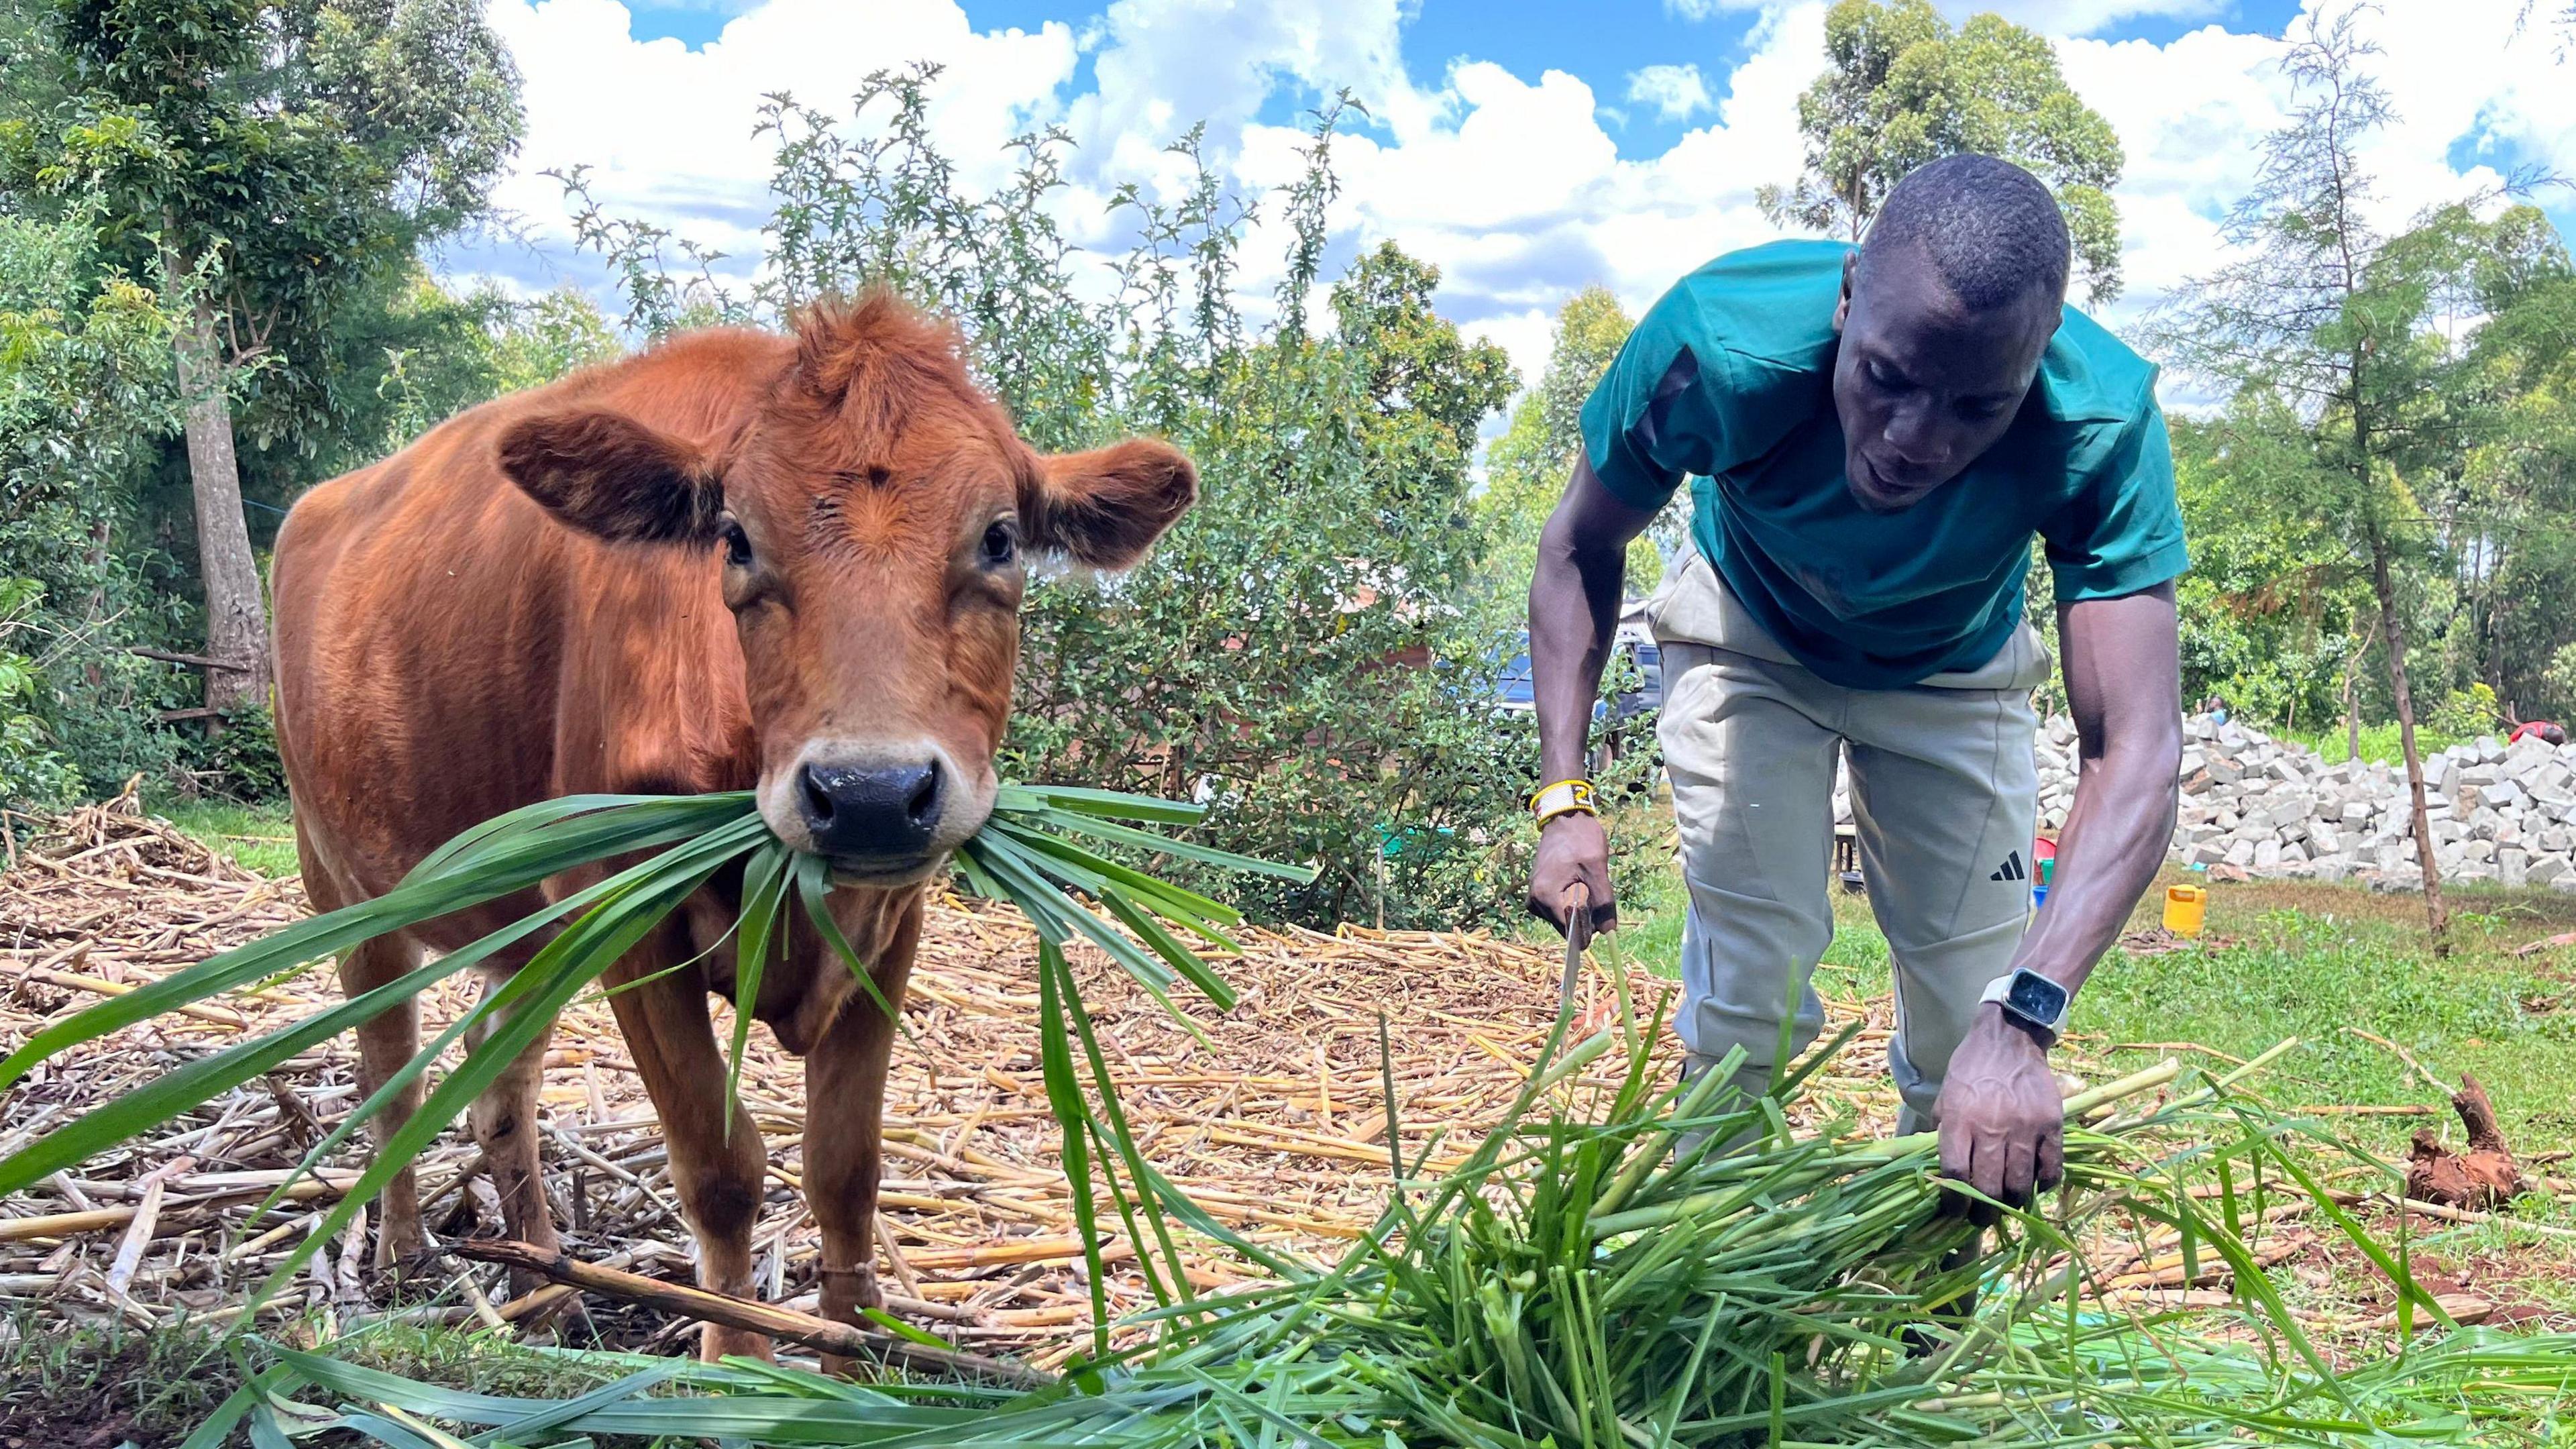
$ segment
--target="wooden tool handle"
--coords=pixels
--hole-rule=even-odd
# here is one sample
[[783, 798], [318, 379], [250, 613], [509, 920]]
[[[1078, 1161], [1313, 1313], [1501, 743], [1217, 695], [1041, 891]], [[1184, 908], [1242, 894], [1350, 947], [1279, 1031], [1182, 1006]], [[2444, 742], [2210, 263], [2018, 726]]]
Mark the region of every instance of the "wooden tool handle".
[[1591, 942], [1594, 931], [1588, 888], [1580, 881], [1569, 887], [1564, 898], [1566, 951], [1560, 993], [1560, 1002], [1571, 1001], [1581, 969], [1583, 954]]

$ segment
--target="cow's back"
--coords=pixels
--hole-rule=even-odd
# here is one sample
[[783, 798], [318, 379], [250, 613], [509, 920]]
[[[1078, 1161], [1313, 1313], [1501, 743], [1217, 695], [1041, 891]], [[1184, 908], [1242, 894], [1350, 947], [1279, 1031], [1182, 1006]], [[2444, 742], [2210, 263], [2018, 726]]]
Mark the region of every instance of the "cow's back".
[[[347, 901], [381, 894], [432, 849], [459, 832], [514, 807], [577, 790], [727, 788], [723, 741], [740, 732], [740, 662], [710, 556], [699, 550], [601, 543], [559, 524], [507, 478], [497, 462], [497, 439], [517, 419], [560, 408], [606, 407], [702, 443], [737, 425], [784, 355], [785, 341], [753, 333], [712, 333], [476, 408], [446, 422], [389, 459], [314, 487], [291, 510], [273, 554], [278, 733], [309, 873], [325, 873], [316, 895]], [[535, 904], [523, 897], [455, 922], [433, 943], [446, 948]]]

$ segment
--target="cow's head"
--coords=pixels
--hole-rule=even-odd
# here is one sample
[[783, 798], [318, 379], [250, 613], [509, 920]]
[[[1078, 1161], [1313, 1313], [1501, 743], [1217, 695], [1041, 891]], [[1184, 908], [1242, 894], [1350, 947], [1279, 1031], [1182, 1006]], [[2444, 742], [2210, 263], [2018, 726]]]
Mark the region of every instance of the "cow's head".
[[769, 825], [787, 843], [832, 858], [845, 877], [888, 886], [922, 878], [985, 822], [997, 787], [993, 761], [1009, 715], [1027, 557], [1040, 553], [1108, 569], [1129, 566], [1195, 499], [1196, 475], [1187, 457], [1164, 443], [1136, 439], [1092, 452], [1040, 456], [963, 370], [954, 333], [883, 295], [803, 316], [789, 355], [738, 434], [710, 449], [658, 430], [623, 412], [574, 407], [515, 422], [498, 442], [504, 471], [562, 521], [602, 538], [703, 551], [736, 618], [759, 757], [758, 802]]

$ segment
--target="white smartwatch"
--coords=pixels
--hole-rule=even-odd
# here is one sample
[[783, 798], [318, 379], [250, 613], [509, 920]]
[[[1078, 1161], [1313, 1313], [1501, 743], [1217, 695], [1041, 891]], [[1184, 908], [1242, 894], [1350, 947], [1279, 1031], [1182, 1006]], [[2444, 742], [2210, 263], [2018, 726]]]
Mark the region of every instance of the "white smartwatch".
[[2006, 1016], [2038, 1033], [2044, 1046], [2054, 1046], [2062, 1034], [2071, 1009], [2071, 993], [2063, 986], [2027, 968], [2016, 968], [2013, 972], [1990, 983], [1981, 996], [1980, 1002], [1998, 1004]]

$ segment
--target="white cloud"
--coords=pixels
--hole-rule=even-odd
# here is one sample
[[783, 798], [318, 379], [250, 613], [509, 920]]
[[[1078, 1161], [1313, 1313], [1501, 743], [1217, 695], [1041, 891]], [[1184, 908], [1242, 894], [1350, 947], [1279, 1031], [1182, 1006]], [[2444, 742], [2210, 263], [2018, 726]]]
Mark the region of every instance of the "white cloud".
[[1054, 22], [1036, 31], [975, 32], [952, 0], [878, 0], [864, 8], [826, 0], [766, 0], [725, 23], [719, 38], [694, 52], [675, 40], [635, 41], [627, 8], [613, 0], [490, 0], [486, 13], [522, 68], [527, 125], [516, 167], [495, 193], [540, 245], [559, 250], [570, 239], [559, 185], [542, 172], [587, 165], [594, 194], [612, 215], [644, 217], [748, 262], [760, 252], [772, 143], [751, 134], [763, 96], [783, 90], [822, 110], [846, 114], [850, 98], [870, 72], [926, 60], [946, 67], [932, 91], [932, 122], [973, 179], [999, 179], [1007, 138], [1056, 114], [1078, 57], [1072, 30]]
[[2251, 186], [2259, 160], [2257, 141], [2284, 122], [2287, 91], [2274, 70], [2283, 46], [2271, 38], [2232, 34], [2213, 26], [2189, 33], [2162, 47], [2140, 41], [2109, 43], [2085, 40], [2059, 41], [2060, 60], [2071, 87], [2110, 123], [2121, 139], [2127, 165], [2117, 195], [2123, 226], [2124, 279], [2129, 293], [2112, 315], [2133, 311], [2219, 260], [2221, 222], [2229, 206]]
[[[588, 162], [601, 202], [751, 259], [761, 248], [771, 144], [748, 133], [762, 94], [782, 88], [837, 113], [868, 71], [928, 59], [948, 67], [934, 91], [932, 129], [973, 186], [1002, 177], [1007, 138], [1034, 125], [1065, 124], [1079, 142], [1058, 214], [1079, 238], [1113, 245], [1120, 220], [1103, 212], [1111, 182], [1144, 177], [1169, 196], [1185, 178], [1164, 147], [1193, 121], [1206, 120], [1213, 161], [1252, 191], [1295, 178], [1303, 127], [1276, 124], [1282, 95], [1302, 105], [1346, 85], [1367, 108], [1336, 143], [1342, 190], [1332, 216], [1347, 245], [1391, 238], [1444, 270], [1442, 305], [1472, 333], [1505, 344], [1527, 377], [1544, 362], [1548, 317], [1581, 285], [1607, 283], [1633, 313], [1710, 255], [1777, 235], [1752, 203], [1757, 185], [1793, 179], [1801, 160], [1794, 101], [1823, 67], [1823, 0], [1770, 0], [1730, 72], [1658, 64], [1630, 76], [1526, 75], [1471, 57], [1434, 76], [1407, 73], [1400, 48], [1408, 0], [1114, 0], [1082, 34], [1066, 24], [978, 31], [955, 0], [755, 0], [700, 52], [671, 41], [637, 42], [616, 0], [490, 0], [490, 13], [525, 71], [529, 129], [517, 170], [498, 193], [552, 254], [568, 245], [558, 188], [538, 171]], [[2111, 314], [2118, 323], [2221, 258], [2220, 218], [2252, 177], [2259, 141], [2285, 114], [2278, 40], [2207, 25], [2163, 43], [2066, 38], [2116, 15], [2199, 13], [2210, 0], [2006, 0], [2054, 33], [2069, 82], [2117, 128], [2129, 160], [2120, 194], [2129, 293]], [[2389, 5], [2364, 17], [2400, 121], [2364, 146], [2387, 224], [2494, 180], [2491, 169], [2455, 170], [2450, 157], [2462, 138], [2576, 175], [2576, 87], [2547, 26], [2516, 33], [2520, 0]], [[1599, 106], [1601, 84], [1692, 126], [1660, 154], [1622, 157]], [[1266, 297], [1282, 251], [1275, 203], [1243, 251], [1245, 290]], [[1675, 13], [1712, 14], [1737, 0], [1666, 0]]]
[[[2291, 90], [2276, 68], [2286, 43], [2207, 26], [2165, 44], [2063, 40], [2057, 43], [2069, 82], [2118, 132], [2128, 158], [2120, 200], [2129, 295], [2111, 312], [2114, 322], [2133, 315], [2184, 279], [2213, 270], [2224, 259], [2223, 216], [2254, 179], [2264, 136], [2288, 122]], [[2576, 86], [2543, 27], [2521, 28], [2518, 0], [2457, 0], [2364, 11], [2361, 24], [2381, 52], [2366, 61], [2398, 112], [2395, 122], [2362, 140], [2358, 154], [2372, 181], [2371, 219], [2382, 228], [2399, 227], [2426, 208], [2491, 189], [2502, 178], [2488, 165], [2456, 169], [2449, 157], [2462, 137], [2484, 136], [2562, 174], [2576, 168]]]
[[1684, 121], [1713, 107], [1704, 78], [1696, 64], [1658, 64], [1644, 67], [1630, 74], [1626, 99], [1654, 106], [1660, 119], [1669, 122]]
[[[1749, 39], [1749, 57], [1731, 73], [1712, 122], [1690, 130], [1665, 154], [1624, 160], [1600, 122], [1594, 90], [1577, 76], [1552, 69], [1530, 82], [1486, 61], [1455, 64], [1438, 92], [1422, 92], [1424, 118], [1382, 134], [1346, 136], [1335, 156], [1344, 186], [1334, 219], [1368, 241], [1387, 236], [1444, 271], [1442, 305], [1467, 331], [1506, 346], [1526, 381], [1544, 368], [1552, 313], [1571, 293], [1595, 282], [1609, 286], [1632, 313], [1642, 310], [1684, 273], [1720, 252], [1777, 235], [1753, 204], [1757, 185], [1792, 178], [1801, 157], [1794, 100], [1822, 65], [1822, 0], [1807, 0], [1766, 14]], [[1240, 171], [1254, 185], [1276, 185], [1296, 175], [1293, 130], [1248, 127]]]
[[1706, 21], [1726, 12], [1760, 9], [1767, 0], [1663, 0], [1665, 12], [1679, 18], [1692, 21]]
[[1401, 0], [1270, 0], [1261, 4], [1212, 3], [1208, 0], [1114, 0], [1086, 44], [1096, 46], [1096, 88], [1070, 106], [1071, 129], [1082, 146], [1081, 169], [1128, 179], [1174, 166], [1157, 158], [1167, 144], [1195, 123], [1205, 122], [1214, 154], [1228, 156], [1247, 127], [1279, 88], [1318, 99], [1345, 87], [1377, 119], [1402, 131], [1427, 125], [1434, 102], [1416, 92], [1404, 69], [1400, 50]]

